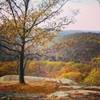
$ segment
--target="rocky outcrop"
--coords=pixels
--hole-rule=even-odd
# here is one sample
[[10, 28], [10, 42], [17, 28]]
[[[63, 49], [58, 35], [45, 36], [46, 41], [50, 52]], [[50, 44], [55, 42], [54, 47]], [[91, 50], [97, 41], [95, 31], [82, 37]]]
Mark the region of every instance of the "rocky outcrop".
[[[35, 88], [37, 87], [35, 86], [39, 87], [42, 83], [40, 82], [45, 81], [49, 82], [47, 83], [53, 82], [57, 84], [57, 88], [55, 88], [55, 90], [51, 92], [49, 92], [45, 94], [44, 92], [42, 93], [36, 93], [36, 94], [33, 92], [22, 92], [24, 93], [11, 92], [12, 93], [5, 91], [7, 92], [1, 91], [0, 92], [0, 100], [10, 100], [8, 99], [15, 100], [100, 100], [100, 87], [98, 86], [81, 86], [75, 82], [71, 80], [65, 79], [56, 79], [40, 77], [25, 76], [25, 80], [26, 78], [27, 82], [31, 82], [29, 81], [33, 82], [34, 80]], [[18, 81], [18, 76], [14, 75], [6, 75], [8, 76], [4, 76], [0, 78], [0, 84], [2, 88], [2, 85], [6, 86], [7, 89], [7, 86], [2, 83], [6, 83], [9, 82], [12, 84], [13, 81]], [[43, 84], [43, 89], [46, 88], [48, 89], [49, 87], [53, 87], [53, 83], [52, 85], [48, 85], [48, 88], [46, 85], [48, 84]], [[35, 84], [37, 83], [38, 81], [38, 84]], [[36, 83], [35, 82], [36, 80]]]
[[[46, 81], [55, 82], [59, 84], [66, 85], [77, 85], [77, 83], [76, 82], [69, 79], [63, 79], [65, 78], [61, 79], [50, 78], [44, 77], [37, 77], [29, 76], [25, 76], [25, 80], [28, 82], [29, 81], [34, 81], [32, 82], [37, 81]], [[0, 82], [14, 81], [18, 81], [18, 77], [19, 79], [18, 75], [8, 75], [0, 77]]]

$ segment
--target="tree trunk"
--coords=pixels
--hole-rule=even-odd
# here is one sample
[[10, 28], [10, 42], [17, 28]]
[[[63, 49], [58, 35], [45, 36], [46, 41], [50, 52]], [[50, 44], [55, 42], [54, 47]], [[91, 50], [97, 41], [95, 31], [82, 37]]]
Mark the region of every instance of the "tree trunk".
[[23, 45], [20, 55], [20, 59], [19, 72], [19, 83], [24, 84], [25, 84], [24, 75], [24, 70], [25, 72], [24, 67], [24, 47]]

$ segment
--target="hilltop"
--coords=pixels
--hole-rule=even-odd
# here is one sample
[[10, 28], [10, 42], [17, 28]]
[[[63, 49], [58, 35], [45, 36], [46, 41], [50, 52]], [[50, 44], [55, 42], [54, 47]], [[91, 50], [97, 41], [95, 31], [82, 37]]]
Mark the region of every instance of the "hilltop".
[[66, 33], [67, 34], [63, 33], [62, 32], [62, 36], [60, 32], [60, 36], [59, 34], [56, 40], [55, 42], [54, 40], [53, 46], [50, 48], [51, 52], [55, 51], [54, 52], [56, 53], [49, 53], [47, 53], [53, 57], [51, 58], [56, 58], [56, 60], [67, 61], [85, 62], [87, 62], [91, 61], [92, 58], [97, 57], [100, 55], [100, 34], [96, 33], [90, 33], [92, 32], [86, 33], [83, 32], [83, 33], [78, 32], [80, 33], [74, 33], [70, 34]]

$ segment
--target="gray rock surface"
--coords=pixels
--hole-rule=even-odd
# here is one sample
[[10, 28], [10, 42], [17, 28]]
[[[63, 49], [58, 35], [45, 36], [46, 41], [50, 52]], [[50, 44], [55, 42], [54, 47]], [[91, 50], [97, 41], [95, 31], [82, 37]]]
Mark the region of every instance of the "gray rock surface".
[[[50, 78], [44, 77], [39, 77], [29, 76], [25, 76], [25, 80], [28, 81], [40, 81], [44, 80], [47, 81], [56, 82], [60, 84], [67, 85], [76, 85], [78, 84], [74, 81], [69, 79], [63, 79], [65, 78], [61, 79]], [[18, 81], [18, 75], [8, 75], [0, 77], [0, 82], [3, 83], [1, 82], [14, 81]]]
[[59, 91], [52, 93], [47, 96], [49, 97], [65, 97], [69, 96], [68, 92], [66, 91]]

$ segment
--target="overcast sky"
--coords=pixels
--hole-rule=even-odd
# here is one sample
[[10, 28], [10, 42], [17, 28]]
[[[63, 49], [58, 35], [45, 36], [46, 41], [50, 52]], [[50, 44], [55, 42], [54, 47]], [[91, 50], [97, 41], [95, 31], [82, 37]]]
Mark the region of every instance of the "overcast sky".
[[75, 2], [68, 4], [70, 5], [66, 5], [65, 9], [64, 7], [65, 11], [65, 13], [68, 6], [72, 8], [73, 9], [79, 9], [80, 11], [80, 12], [76, 17], [75, 16], [76, 20], [75, 24], [72, 24], [66, 27], [65, 29], [68, 30], [66, 29], [71, 30], [69, 29], [76, 30], [100, 30], [100, 4], [97, 4], [99, 3], [95, 0], [71, 0]]

